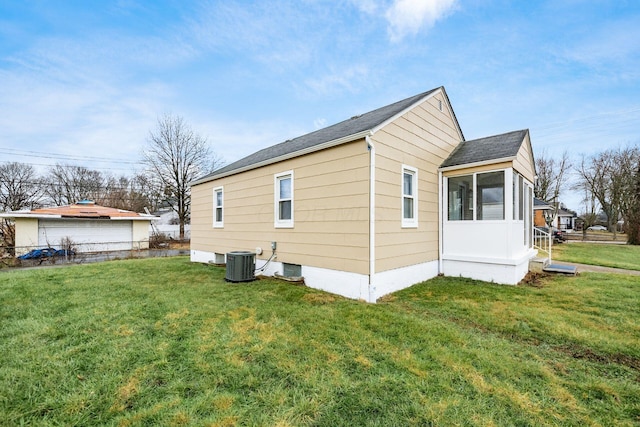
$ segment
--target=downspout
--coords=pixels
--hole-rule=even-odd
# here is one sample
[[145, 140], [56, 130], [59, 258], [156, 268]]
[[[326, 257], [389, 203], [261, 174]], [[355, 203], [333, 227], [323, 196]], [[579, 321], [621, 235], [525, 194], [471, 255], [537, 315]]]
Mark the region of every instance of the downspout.
[[443, 274], [443, 228], [444, 224], [443, 217], [443, 210], [444, 204], [443, 197], [443, 182], [442, 171], [439, 170], [438, 173], [438, 274], [441, 275]]
[[369, 188], [370, 197], [369, 204], [369, 273], [368, 296], [367, 302], [375, 303], [377, 298], [376, 293], [376, 288], [374, 279], [375, 275], [375, 187], [376, 177], [375, 170], [376, 168], [375, 147], [370, 139], [370, 135], [366, 135], [365, 139], [370, 153], [370, 165]]

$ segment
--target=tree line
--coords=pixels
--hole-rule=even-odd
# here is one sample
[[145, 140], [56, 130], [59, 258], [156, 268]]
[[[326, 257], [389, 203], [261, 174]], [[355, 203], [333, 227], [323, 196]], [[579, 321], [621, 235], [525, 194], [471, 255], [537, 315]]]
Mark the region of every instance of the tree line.
[[[137, 212], [155, 211], [164, 206], [176, 212], [180, 226], [180, 237], [184, 238], [184, 225], [189, 222], [190, 204], [189, 182], [219, 167], [224, 163], [212, 150], [206, 138], [199, 135], [179, 116], [167, 114], [159, 118], [155, 129], [150, 132], [142, 154], [142, 162], [145, 166], [144, 170], [130, 175], [113, 175], [82, 166], [59, 163], [49, 167], [44, 173], [39, 173], [32, 165], [16, 162], [0, 163], [0, 212], [39, 208], [45, 206], [61, 206], [70, 205], [82, 200], [90, 200], [100, 205]], [[12, 236], [11, 224], [7, 221], [0, 223], [0, 233], [6, 240]]]
[[536, 157], [537, 180], [534, 189], [535, 196], [551, 206], [556, 214], [559, 207], [560, 194], [564, 191], [580, 192], [582, 202], [580, 217], [584, 223], [584, 230], [597, 222], [600, 212], [607, 218], [607, 228], [614, 233], [614, 239], [618, 229], [618, 222], [622, 221], [622, 230], [628, 234], [628, 244], [640, 245], [640, 146], [630, 145], [625, 147], [611, 148], [589, 156], [581, 156], [579, 160], [573, 161], [565, 151], [560, 157], [553, 157], [544, 152]]

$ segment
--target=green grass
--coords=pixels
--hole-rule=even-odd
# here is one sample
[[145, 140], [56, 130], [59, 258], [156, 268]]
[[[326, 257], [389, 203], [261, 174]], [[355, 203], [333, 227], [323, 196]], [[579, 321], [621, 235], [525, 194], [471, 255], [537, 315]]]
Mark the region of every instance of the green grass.
[[456, 278], [438, 278], [394, 294], [375, 306], [268, 279], [247, 284], [225, 284], [224, 269], [190, 263], [186, 257], [119, 261], [91, 265], [0, 273], [0, 425], [182, 425], [223, 426], [246, 425], [296, 426], [553, 425], [638, 425], [640, 418], [640, 287], [637, 277], [601, 274], [546, 278], [536, 286], [508, 287]]
[[552, 254], [554, 260], [569, 262], [634, 270], [640, 270], [640, 246], [613, 244], [589, 243], [572, 243], [553, 245]]

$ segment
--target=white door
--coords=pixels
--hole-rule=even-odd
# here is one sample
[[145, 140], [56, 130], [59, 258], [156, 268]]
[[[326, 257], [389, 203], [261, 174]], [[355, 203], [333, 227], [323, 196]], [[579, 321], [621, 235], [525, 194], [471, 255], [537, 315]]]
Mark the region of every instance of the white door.
[[59, 249], [61, 245], [61, 241], [67, 238], [71, 240], [77, 252], [97, 252], [119, 250], [132, 250], [132, 221], [91, 220], [69, 219], [60, 219], [58, 220], [40, 220], [38, 230], [38, 243], [40, 247], [51, 247]]

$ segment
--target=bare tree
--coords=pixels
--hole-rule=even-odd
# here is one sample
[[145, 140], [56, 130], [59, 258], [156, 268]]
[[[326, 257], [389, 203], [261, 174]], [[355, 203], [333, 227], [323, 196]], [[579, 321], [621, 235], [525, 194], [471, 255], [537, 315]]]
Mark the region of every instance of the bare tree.
[[[33, 166], [26, 164], [16, 162], [0, 163], [0, 211], [15, 211], [23, 209], [32, 209], [40, 206], [42, 198], [42, 188], [40, 180]], [[15, 244], [15, 227], [13, 221], [8, 219], [2, 219], [0, 222], [0, 245], [8, 249], [12, 255]]]
[[628, 215], [625, 222], [626, 228], [628, 235], [628, 244], [635, 245], [640, 245], [640, 165], [638, 165], [634, 175], [632, 188], [629, 200], [629, 208]]
[[577, 169], [579, 177], [578, 185], [590, 192], [600, 205], [608, 220], [608, 229], [614, 233], [614, 239], [616, 239], [618, 221], [621, 216], [624, 218], [629, 212], [629, 202], [633, 186], [633, 180], [635, 168], [638, 163], [639, 151], [637, 147], [626, 147], [628, 148], [610, 149], [588, 158], [583, 157], [580, 165]]
[[599, 207], [597, 200], [591, 191], [581, 181], [572, 186], [576, 190], [582, 191], [584, 194], [582, 201], [584, 207], [580, 217], [582, 220], [582, 239], [586, 241], [587, 235], [587, 229], [591, 226], [596, 224], [597, 222]]
[[51, 200], [53, 204], [60, 206], [73, 204], [84, 199], [96, 201], [102, 201], [104, 196], [105, 182], [105, 178], [101, 172], [84, 167], [68, 165], [57, 164], [50, 168], [47, 178], [46, 194]]
[[184, 226], [189, 220], [191, 201], [189, 183], [202, 174], [212, 171], [220, 161], [212, 152], [205, 138], [195, 133], [182, 117], [167, 114], [158, 119], [156, 130], [150, 133], [146, 149], [143, 154], [143, 160], [153, 174], [157, 176], [162, 183], [165, 196], [172, 208], [177, 213], [180, 227], [180, 238], [184, 239]]
[[32, 209], [41, 205], [42, 198], [42, 190], [41, 181], [32, 165], [15, 162], [0, 164], [0, 211], [7, 210], [15, 211], [22, 209]]
[[105, 180], [106, 181], [103, 198], [100, 204], [106, 205], [111, 207], [128, 210], [136, 212], [142, 212], [147, 208], [155, 211], [161, 202], [161, 186], [158, 181], [144, 174], [137, 174], [131, 177], [123, 175], [119, 177], [108, 176]]
[[540, 155], [536, 156], [536, 167], [537, 179], [534, 186], [534, 193], [536, 197], [554, 208], [545, 219], [549, 226], [554, 222], [558, 212], [559, 206], [559, 198], [562, 191], [567, 184], [569, 178], [569, 174], [572, 164], [566, 151], [557, 159], [548, 155], [544, 150]]

